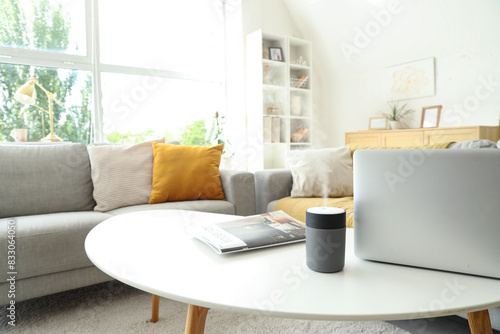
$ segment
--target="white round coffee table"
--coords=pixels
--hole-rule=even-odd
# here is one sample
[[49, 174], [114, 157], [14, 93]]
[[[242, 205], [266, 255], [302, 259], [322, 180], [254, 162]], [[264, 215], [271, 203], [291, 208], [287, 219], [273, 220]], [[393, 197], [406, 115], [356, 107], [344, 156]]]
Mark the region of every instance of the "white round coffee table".
[[88, 235], [85, 244], [87, 255], [95, 265], [108, 275], [134, 287], [153, 294], [189, 304], [185, 333], [203, 333], [208, 309], [213, 308], [232, 312], [249, 313], [277, 317], [317, 320], [393, 320], [424, 318], [467, 313], [472, 333], [488, 333], [491, 329], [487, 309], [500, 306], [500, 280], [453, 273], [366, 261], [356, 258], [353, 253], [353, 233], [348, 228], [345, 269], [339, 273], [325, 274], [312, 271], [305, 264], [305, 243], [293, 244], [233, 254], [218, 255], [201, 241], [194, 239], [186, 232], [195, 224], [207, 221], [214, 222], [242, 218], [234, 216], [175, 210], [157, 210], [131, 213], [115, 216], [96, 226]]

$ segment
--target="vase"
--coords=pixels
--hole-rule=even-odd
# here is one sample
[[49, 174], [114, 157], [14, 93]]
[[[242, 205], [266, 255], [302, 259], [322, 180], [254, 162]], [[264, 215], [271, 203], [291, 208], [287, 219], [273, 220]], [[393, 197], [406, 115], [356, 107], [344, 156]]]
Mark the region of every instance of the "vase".
[[390, 129], [392, 130], [397, 129], [401, 129], [402, 127], [401, 122], [399, 121], [390, 121]]
[[220, 168], [223, 169], [231, 169], [231, 167], [232, 157], [222, 157], [221, 159]]

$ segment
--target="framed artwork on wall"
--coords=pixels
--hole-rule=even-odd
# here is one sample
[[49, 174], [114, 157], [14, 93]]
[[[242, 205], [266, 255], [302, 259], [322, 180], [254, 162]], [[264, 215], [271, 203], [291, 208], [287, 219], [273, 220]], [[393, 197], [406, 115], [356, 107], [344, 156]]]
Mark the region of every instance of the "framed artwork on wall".
[[385, 117], [371, 117], [369, 120], [369, 130], [378, 130], [387, 129], [388, 127], [388, 119]]
[[283, 61], [283, 56], [281, 47], [269, 47], [269, 52], [271, 61], [272, 60], [279, 61]]
[[428, 107], [423, 107], [422, 111], [421, 128], [427, 128], [438, 127], [439, 124], [440, 114], [442, 107], [443, 106], [432, 106]]
[[419, 60], [392, 66], [386, 68], [385, 77], [384, 81], [385, 81], [386, 90], [389, 100], [398, 100], [415, 98], [435, 95], [435, 73], [434, 58], [428, 58]]

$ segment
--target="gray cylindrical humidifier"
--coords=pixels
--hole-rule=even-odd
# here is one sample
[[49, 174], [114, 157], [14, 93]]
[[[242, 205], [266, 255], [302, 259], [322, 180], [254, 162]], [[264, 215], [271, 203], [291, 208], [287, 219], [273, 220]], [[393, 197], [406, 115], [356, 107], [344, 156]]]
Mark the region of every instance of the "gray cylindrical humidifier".
[[314, 207], [306, 210], [306, 262], [308, 267], [316, 272], [331, 273], [340, 271], [344, 268], [345, 260], [345, 246], [346, 224], [346, 213], [344, 209], [332, 207]]

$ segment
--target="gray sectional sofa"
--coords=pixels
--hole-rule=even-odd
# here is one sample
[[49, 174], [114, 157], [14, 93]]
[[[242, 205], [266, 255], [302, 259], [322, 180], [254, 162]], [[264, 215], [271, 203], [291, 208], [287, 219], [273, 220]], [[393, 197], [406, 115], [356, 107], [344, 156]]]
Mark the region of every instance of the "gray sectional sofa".
[[0, 305], [29, 299], [107, 281], [112, 279], [94, 266], [87, 257], [84, 248], [84, 241], [89, 231], [98, 224], [113, 215], [140, 210], [179, 209], [241, 215], [256, 214], [254, 175], [247, 172], [227, 170], [220, 170], [221, 181], [226, 200], [201, 200], [152, 204], [145, 203], [126, 206], [103, 212], [95, 211], [96, 203], [93, 196], [94, 187], [88, 149], [86, 145], [81, 143], [55, 143], [53, 144], [10, 144], [0, 145], [0, 265], [2, 269], [0, 276]]

